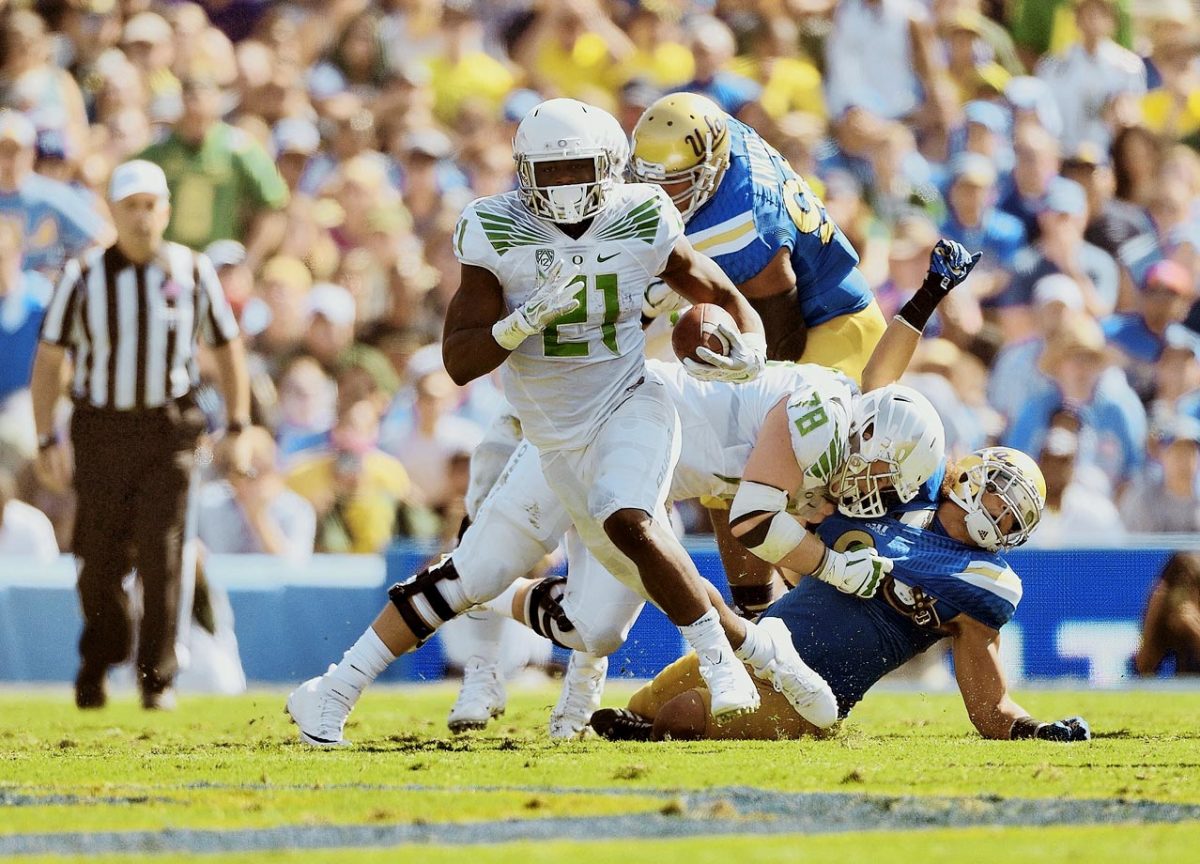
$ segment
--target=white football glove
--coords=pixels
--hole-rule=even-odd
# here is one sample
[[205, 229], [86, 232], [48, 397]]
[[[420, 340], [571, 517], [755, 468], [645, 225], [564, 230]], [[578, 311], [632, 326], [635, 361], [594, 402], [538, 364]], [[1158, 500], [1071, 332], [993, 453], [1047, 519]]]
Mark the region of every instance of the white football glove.
[[542, 331], [556, 319], [577, 309], [581, 303], [575, 295], [580, 291], [575, 279], [580, 274], [580, 267], [576, 265], [564, 273], [565, 262], [560, 258], [544, 278], [538, 277], [541, 283], [523, 305], [493, 325], [492, 334], [498, 344], [510, 351], [518, 347], [525, 339]]
[[642, 308], [643, 317], [653, 319], [666, 314], [687, 308], [690, 304], [688, 300], [680, 295], [664, 282], [658, 278], [649, 283], [644, 293]]
[[696, 353], [704, 362], [698, 362], [687, 357], [682, 361], [687, 371], [698, 380], [742, 383], [754, 380], [765, 366], [766, 344], [764, 335], [757, 333], [742, 334], [722, 324], [717, 324], [717, 332], [729, 346], [728, 355], [718, 354], [705, 347], [697, 348]]
[[889, 559], [878, 555], [875, 549], [868, 547], [840, 553], [827, 548], [820, 566], [812, 575], [833, 586], [844, 593], [851, 594], [864, 598], [870, 598], [874, 595], [884, 576], [893, 570], [893, 562]]

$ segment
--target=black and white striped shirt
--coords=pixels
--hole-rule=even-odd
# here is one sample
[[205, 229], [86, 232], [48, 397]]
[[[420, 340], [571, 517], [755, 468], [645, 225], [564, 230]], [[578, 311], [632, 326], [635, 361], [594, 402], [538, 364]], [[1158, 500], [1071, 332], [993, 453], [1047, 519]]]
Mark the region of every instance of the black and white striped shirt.
[[210, 259], [180, 244], [165, 242], [157, 257], [146, 265], [134, 265], [115, 245], [69, 262], [49, 304], [42, 326], [41, 340], [69, 349], [74, 357], [73, 397], [97, 408], [124, 411], [155, 408], [187, 394], [199, 381], [196, 354], [200, 337], [213, 346], [223, 346], [238, 335], [238, 326]]

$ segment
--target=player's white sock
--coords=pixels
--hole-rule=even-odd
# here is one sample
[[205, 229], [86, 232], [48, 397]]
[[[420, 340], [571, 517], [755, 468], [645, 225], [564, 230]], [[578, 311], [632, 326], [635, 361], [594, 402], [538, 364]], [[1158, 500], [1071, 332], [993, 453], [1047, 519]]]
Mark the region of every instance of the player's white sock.
[[727, 647], [729, 643], [721, 626], [718, 611], [714, 608], [710, 608], [704, 615], [691, 624], [678, 627], [681, 633], [692, 649], [698, 653]]
[[364, 633], [344, 655], [342, 660], [328, 673], [331, 678], [344, 684], [352, 691], [354, 702], [365, 688], [377, 678], [396, 658], [376, 633], [371, 626]]
[[756, 669], [760, 669], [773, 659], [775, 653], [773, 644], [754, 622], [745, 621], [746, 635], [741, 645], [734, 649], [735, 657], [749, 664]]
[[526, 580], [518, 579], [511, 584], [500, 594], [491, 600], [486, 602], [482, 606], [506, 618], [516, 620], [520, 623], [527, 624], [526, 620], [515, 618], [513, 612], [513, 601], [518, 590], [525, 584]]

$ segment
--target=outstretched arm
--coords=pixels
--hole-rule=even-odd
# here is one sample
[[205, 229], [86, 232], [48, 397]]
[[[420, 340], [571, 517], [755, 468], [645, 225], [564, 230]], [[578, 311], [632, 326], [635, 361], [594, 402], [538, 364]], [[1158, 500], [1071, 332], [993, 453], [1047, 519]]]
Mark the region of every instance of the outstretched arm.
[[1003, 740], [1025, 738], [1036, 738], [1065, 742], [1089, 740], [1091, 736], [1089, 725], [1079, 716], [1051, 723], [1036, 721], [1010, 697], [999, 654], [999, 631], [960, 614], [950, 622], [953, 630], [953, 651], [956, 679], [970, 719], [984, 738]]
[[952, 289], [964, 281], [981, 257], [982, 253], [971, 254], [963, 245], [943, 238], [935, 247], [930, 257], [930, 267], [923, 283], [916, 293], [894, 317], [873, 352], [863, 372], [862, 387], [863, 393], [894, 383], [904, 374], [920, 340], [925, 327], [936, 308]]

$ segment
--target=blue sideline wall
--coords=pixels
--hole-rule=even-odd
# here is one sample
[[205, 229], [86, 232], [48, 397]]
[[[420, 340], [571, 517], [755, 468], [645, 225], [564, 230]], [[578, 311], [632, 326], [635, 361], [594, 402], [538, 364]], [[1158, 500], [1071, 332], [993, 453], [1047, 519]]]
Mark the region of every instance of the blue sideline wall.
[[[295, 682], [319, 672], [336, 659], [374, 617], [385, 598], [385, 586], [416, 571], [428, 560], [429, 548], [400, 543], [383, 558], [320, 556], [302, 570], [259, 556], [214, 556], [208, 568], [213, 582], [228, 590], [236, 621], [236, 630], [247, 678], [260, 682]], [[1137, 645], [1140, 618], [1153, 580], [1171, 553], [1164, 549], [1019, 550], [1008, 556], [1024, 583], [1024, 596], [1013, 623], [1004, 629], [1003, 648], [1009, 672], [1027, 679], [1086, 679], [1099, 686], [1118, 684], [1128, 676], [1129, 660]], [[18, 559], [0, 559], [0, 681], [70, 681], [75, 675], [80, 616], [73, 588], [74, 565], [65, 557], [49, 568]], [[645, 610], [626, 644], [610, 662], [610, 676], [647, 678], [678, 655], [681, 645], [679, 634], [656, 609]], [[437, 680], [446, 673], [441, 647], [436, 637], [415, 654], [402, 658], [385, 674], [385, 681]], [[713, 545], [699, 542], [690, 547], [701, 573], [725, 590], [723, 572]]]

